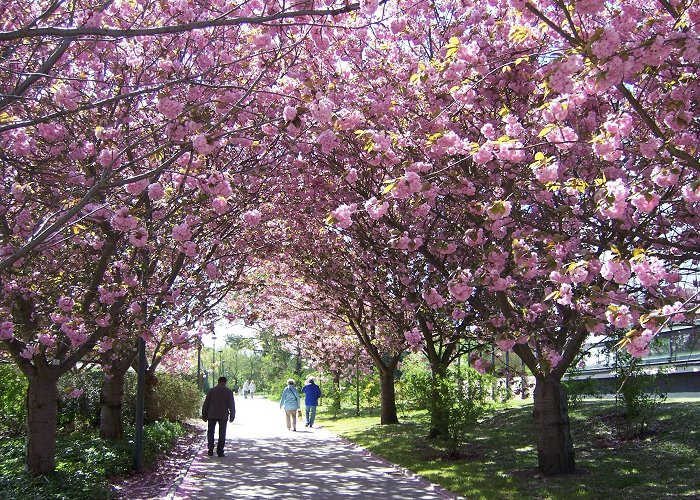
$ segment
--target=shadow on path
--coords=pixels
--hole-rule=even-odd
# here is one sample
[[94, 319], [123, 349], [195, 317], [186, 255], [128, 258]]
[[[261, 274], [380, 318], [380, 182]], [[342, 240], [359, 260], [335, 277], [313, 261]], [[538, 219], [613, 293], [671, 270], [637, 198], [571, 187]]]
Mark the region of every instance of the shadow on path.
[[285, 426], [283, 413], [274, 402], [268, 400], [236, 398], [237, 418], [227, 429], [226, 457], [207, 457], [205, 442], [176, 492], [168, 498], [178, 500], [218, 499], [222, 498], [249, 499], [261, 498], [276, 499], [310, 498], [315, 499], [358, 498], [375, 499], [442, 499], [455, 497], [419, 478], [406, 475], [393, 466], [323, 429], [299, 427], [297, 432], [288, 431]]

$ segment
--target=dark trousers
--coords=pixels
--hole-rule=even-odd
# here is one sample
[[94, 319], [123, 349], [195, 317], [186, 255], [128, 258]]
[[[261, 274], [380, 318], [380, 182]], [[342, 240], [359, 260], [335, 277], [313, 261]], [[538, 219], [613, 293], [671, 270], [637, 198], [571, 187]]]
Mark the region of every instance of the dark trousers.
[[208, 447], [209, 451], [213, 451], [214, 447], [214, 436], [215, 428], [218, 422], [219, 430], [218, 440], [217, 447], [217, 454], [224, 454], [225, 439], [226, 435], [227, 419], [216, 419], [208, 418], [208, 432], [207, 430]]

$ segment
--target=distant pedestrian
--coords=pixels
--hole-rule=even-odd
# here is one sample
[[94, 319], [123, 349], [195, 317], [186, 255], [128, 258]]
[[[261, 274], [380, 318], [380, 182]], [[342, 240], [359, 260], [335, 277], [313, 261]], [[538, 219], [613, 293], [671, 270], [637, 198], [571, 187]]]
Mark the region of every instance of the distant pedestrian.
[[300, 408], [300, 398], [293, 379], [289, 379], [285, 388], [282, 393], [279, 406], [285, 410], [286, 423], [288, 430], [296, 431], [297, 416], [297, 412]]
[[202, 419], [208, 422], [207, 438], [208, 442], [208, 455], [213, 457], [214, 443], [214, 434], [217, 423], [219, 427], [218, 443], [216, 448], [218, 457], [224, 457], [224, 452], [227, 422], [233, 422], [235, 418], [235, 405], [233, 392], [226, 386], [227, 382], [227, 377], [219, 377], [217, 385], [208, 391], [202, 407]]
[[251, 380], [249, 386], [249, 390], [251, 398], [252, 399], [256, 390], [256, 386], [253, 380]]
[[244, 398], [247, 399], [249, 393], [249, 389], [250, 381], [248, 380], [246, 380], [243, 385], [243, 388]]
[[309, 377], [301, 392], [305, 395], [305, 413], [306, 421], [305, 426], [312, 427], [314, 423], [319, 398], [321, 398], [322, 394], [319, 386], [315, 384], [313, 377]]

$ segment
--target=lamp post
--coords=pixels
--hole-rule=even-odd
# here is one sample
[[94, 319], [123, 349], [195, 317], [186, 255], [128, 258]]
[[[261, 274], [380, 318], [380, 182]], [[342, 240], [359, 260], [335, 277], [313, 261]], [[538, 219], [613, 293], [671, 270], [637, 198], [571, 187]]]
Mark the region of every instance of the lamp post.
[[223, 349], [222, 349], [220, 350], [219, 351], [219, 377], [224, 376], [223, 369], [222, 355]]
[[203, 382], [201, 372], [201, 347], [202, 349], [201, 337], [198, 342], [197, 357], [197, 386], [199, 391], [201, 392], [203, 388]]
[[212, 367], [211, 371], [212, 375], [212, 383], [213, 385], [213, 380], [215, 373], [216, 360], [215, 359], [216, 336], [212, 329], [212, 340], [213, 344], [212, 349]]

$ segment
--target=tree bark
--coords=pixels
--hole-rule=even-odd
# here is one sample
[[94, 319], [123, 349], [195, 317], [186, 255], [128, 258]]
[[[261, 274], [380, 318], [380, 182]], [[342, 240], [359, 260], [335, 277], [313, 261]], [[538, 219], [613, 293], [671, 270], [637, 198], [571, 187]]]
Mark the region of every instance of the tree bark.
[[569, 474], [575, 472], [575, 465], [573, 445], [571, 437], [568, 413], [568, 405], [566, 393], [559, 380], [549, 377], [537, 377], [534, 394], [534, 410], [533, 414], [536, 426], [537, 434], [538, 462], [539, 470], [546, 475]]
[[380, 418], [380, 422], [382, 425], [389, 424], [395, 424], [399, 422], [398, 419], [396, 405], [394, 375], [393, 370], [380, 370], [380, 397], [381, 401]]
[[120, 370], [111, 373], [111, 377], [105, 379], [102, 387], [100, 400], [101, 404], [100, 421], [100, 437], [104, 439], [120, 439], [123, 435], [122, 411], [124, 390], [124, 380], [126, 372]]
[[56, 435], [58, 403], [59, 397], [57, 385], [58, 376], [52, 371], [39, 371], [36, 375], [30, 378], [27, 393], [27, 471], [33, 475], [43, 475], [53, 472], [55, 468]]
[[151, 371], [146, 369], [145, 378], [145, 390], [144, 397], [145, 419], [146, 422], [154, 422], [160, 418], [156, 402], [156, 387], [158, 383], [158, 377]]

